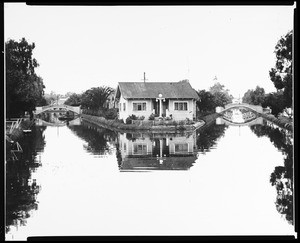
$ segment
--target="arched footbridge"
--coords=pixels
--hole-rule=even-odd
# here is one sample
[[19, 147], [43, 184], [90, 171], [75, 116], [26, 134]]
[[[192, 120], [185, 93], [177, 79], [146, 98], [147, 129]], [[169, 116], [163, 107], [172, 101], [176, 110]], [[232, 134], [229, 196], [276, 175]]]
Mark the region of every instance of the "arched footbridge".
[[42, 113], [46, 111], [57, 111], [64, 110], [71, 111], [78, 114], [81, 114], [81, 110], [80, 106], [71, 106], [63, 104], [59, 105], [50, 105], [46, 106], [36, 107], [35, 113], [33, 114], [37, 115]]
[[216, 107], [216, 112], [222, 115], [222, 119], [220, 119], [217, 123], [230, 125], [237, 126], [246, 125], [250, 126], [256, 124], [262, 124], [262, 119], [258, 119], [260, 118], [260, 114], [264, 113], [263, 107], [261, 106], [256, 105], [252, 105], [245, 103], [230, 103], [232, 104], [228, 104], [224, 107]]
[[249, 110], [252, 111], [259, 113], [263, 113], [263, 107], [258, 105], [252, 105], [245, 103], [233, 103], [225, 105], [225, 107], [216, 107], [216, 112], [219, 113], [223, 113], [229, 110], [233, 109], [244, 108]]

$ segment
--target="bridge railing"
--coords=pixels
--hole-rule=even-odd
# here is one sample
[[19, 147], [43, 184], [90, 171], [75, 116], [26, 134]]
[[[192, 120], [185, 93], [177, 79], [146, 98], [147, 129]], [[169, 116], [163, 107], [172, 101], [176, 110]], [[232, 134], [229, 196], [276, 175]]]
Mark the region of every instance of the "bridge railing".
[[59, 108], [57, 109], [63, 108], [67, 109], [76, 113], [80, 113], [80, 106], [75, 107], [63, 104], [60, 105], [54, 104], [50, 105], [44, 106], [39, 107], [36, 107], [35, 114], [37, 114], [41, 113], [45, 111], [54, 108], [52, 109]]
[[263, 111], [263, 110], [262, 106], [256, 105], [252, 105], [245, 103], [233, 103], [225, 105], [225, 107], [220, 111], [223, 112], [232, 108], [237, 107], [244, 107], [260, 113], [264, 112]]

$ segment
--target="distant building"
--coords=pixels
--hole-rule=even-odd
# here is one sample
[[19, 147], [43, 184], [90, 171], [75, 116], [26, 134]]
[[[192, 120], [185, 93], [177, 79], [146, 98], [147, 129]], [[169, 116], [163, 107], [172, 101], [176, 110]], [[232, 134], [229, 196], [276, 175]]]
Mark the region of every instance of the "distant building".
[[181, 120], [190, 119], [192, 120], [196, 118], [196, 102], [199, 98], [197, 92], [193, 89], [188, 81], [180, 81], [178, 82], [120, 82], [117, 88], [115, 99], [115, 103], [119, 109], [119, 119], [123, 119], [125, 121], [127, 117], [131, 115], [142, 116], [147, 120], [151, 114], [153, 114], [158, 117], [169, 117], [177, 121]]
[[61, 97], [57, 100], [58, 101], [54, 103], [60, 105], [64, 104], [64, 102], [69, 98], [67, 97]]

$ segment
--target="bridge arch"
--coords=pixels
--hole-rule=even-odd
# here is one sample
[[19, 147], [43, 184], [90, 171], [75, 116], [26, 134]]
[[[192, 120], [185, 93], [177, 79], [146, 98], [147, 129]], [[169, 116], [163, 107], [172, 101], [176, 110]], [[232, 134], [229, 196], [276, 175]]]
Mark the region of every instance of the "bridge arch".
[[62, 109], [68, 110], [73, 112], [77, 114], [81, 114], [81, 107], [79, 106], [71, 106], [63, 104], [59, 105], [50, 105], [46, 106], [36, 107], [35, 114], [36, 115], [37, 115], [49, 110]]
[[216, 113], [221, 113], [221, 114], [228, 110], [238, 108], [245, 108], [252, 111], [259, 113], [263, 113], [263, 109], [262, 106], [256, 105], [252, 105], [245, 103], [232, 103], [230, 104], [226, 104], [224, 108], [222, 107], [216, 107]]

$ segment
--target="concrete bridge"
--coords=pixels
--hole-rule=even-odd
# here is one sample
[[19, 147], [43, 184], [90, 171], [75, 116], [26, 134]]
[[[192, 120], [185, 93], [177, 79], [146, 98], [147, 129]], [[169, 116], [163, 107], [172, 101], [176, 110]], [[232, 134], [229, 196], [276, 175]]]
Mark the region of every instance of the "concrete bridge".
[[80, 106], [71, 106], [63, 104], [57, 105], [59, 104], [56, 104], [52, 105], [44, 106], [40, 107], [36, 107], [35, 113], [33, 114], [37, 115], [42, 113], [46, 111], [53, 111], [66, 110], [71, 111], [78, 114], [81, 114], [81, 110]]
[[222, 113], [226, 112], [226, 111], [231, 109], [246, 108], [248, 110], [253, 111], [259, 113], [263, 113], [263, 107], [258, 105], [252, 105], [245, 103], [233, 103], [225, 105], [225, 107], [216, 107], [216, 113]]

